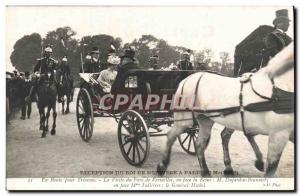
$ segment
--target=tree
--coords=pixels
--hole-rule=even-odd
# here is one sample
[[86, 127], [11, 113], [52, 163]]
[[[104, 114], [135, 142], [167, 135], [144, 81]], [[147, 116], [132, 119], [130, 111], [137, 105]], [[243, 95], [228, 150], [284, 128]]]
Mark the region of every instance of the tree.
[[146, 69], [149, 68], [149, 61], [148, 63], [149, 58], [153, 55], [158, 55], [159, 57], [159, 66], [161, 67], [165, 67], [171, 64], [171, 63], [175, 63], [179, 60], [180, 56], [180, 53], [186, 49], [184, 47], [174, 46], [169, 45], [165, 40], [156, 38], [152, 35], [142, 35], [142, 37], [138, 39], [135, 39], [130, 43], [125, 44], [124, 47], [126, 47], [131, 46], [135, 48], [136, 52], [136, 56], [140, 63], [141, 67]]
[[213, 53], [211, 49], [207, 48], [203, 49], [195, 53], [195, 60], [198, 64], [202, 64], [206, 66], [207, 67], [211, 64], [212, 56], [213, 58]]
[[221, 63], [221, 70], [220, 68], [221, 73], [225, 74], [226, 75], [231, 76], [232, 72], [233, 72], [233, 68], [232, 63], [229, 63], [230, 59], [229, 57], [229, 53], [227, 52], [223, 52], [225, 51], [221, 52], [220, 51], [219, 57], [220, 55]]
[[226, 65], [230, 59], [229, 58], [229, 53], [227, 52], [220, 52], [220, 54], [219, 54], [222, 64], [222, 66], [226, 66]]
[[41, 55], [41, 48], [42, 50], [41, 43], [41, 36], [36, 33], [32, 33], [34, 34], [24, 36], [15, 43], [13, 52], [12, 53], [10, 57], [13, 66], [20, 71], [32, 71], [35, 64], [36, 64], [37, 60]]

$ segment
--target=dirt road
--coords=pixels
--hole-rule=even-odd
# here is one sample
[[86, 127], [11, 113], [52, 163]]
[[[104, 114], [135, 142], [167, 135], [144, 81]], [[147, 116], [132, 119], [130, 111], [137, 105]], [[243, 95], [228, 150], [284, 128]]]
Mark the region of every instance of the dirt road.
[[[6, 164], [7, 170], [7, 177], [87, 177], [80, 174], [80, 171], [135, 171], [134, 176], [144, 177], [145, 175], [137, 174], [137, 171], [155, 171], [157, 163], [161, 160], [162, 153], [166, 142], [166, 137], [157, 137], [151, 138], [150, 153], [148, 160], [142, 167], [135, 167], [128, 164], [121, 154], [118, 144], [117, 135], [117, 123], [112, 119], [96, 119], [93, 137], [89, 143], [83, 142], [79, 135], [76, 122], [75, 109], [75, 102], [71, 102], [71, 113], [67, 115], [62, 115], [60, 110], [57, 119], [57, 133], [54, 137], [49, 134], [46, 138], [41, 138], [41, 132], [38, 130], [39, 126], [39, 118], [35, 103], [33, 106], [33, 113], [31, 119], [21, 120], [17, 118], [11, 121], [7, 128], [7, 142], [6, 146], [7, 152], [7, 160]], [[230, 151], [234, 170], [238, 172], [238, 177], [262, 177], [263, 173], [259, 172], [254, 166], [255, 156], [249, 144], [244, 136], [241, 132], [235, 132], [232, 137], [230, 145]], [[206, 159], [210, 170], [220, 172], [224, 170], [223, 158], [220, 134], [220, 126], [215, 126], [209, 146], [206, 152]], [[197, 157], [186, 154], [182, 149], [177, 141], [174, 146], [169, 171], [199, 171], [199, 165]], [[293, 177], [294, 169], [294, 145], [289, 142], [284, 151], [281, 159], [277, 173], [278, 177]], [[268, 137], [264, 136], [257, 136], [256, 140], [266, 158]], [[104, 175], [90, 176], [88, 177], [95, 177], [112, 176], [108, 174]], [[169, 173], [167, 176], [172, 177], [178, 175]], [[223, 176], [221, 174], [213, 174], [213, 177]], [[147, 174], [148, 178], [157, 174]], [[198, 176], [192, 174], [189, 176]]]

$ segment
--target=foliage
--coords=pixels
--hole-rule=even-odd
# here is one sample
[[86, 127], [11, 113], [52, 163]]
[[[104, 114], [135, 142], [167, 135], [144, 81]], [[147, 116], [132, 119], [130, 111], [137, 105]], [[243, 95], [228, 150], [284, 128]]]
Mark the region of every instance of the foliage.
[[[176, 64], [181, 58], [181, 54], [189, 49], [182, 46], [170, 46], [166, 40], [157, 38], [152, 35], [143, 35], [139, 38], [132, 41], [132, 42], [123, 44], [122, 39], [118, 37], [114, 38], [113, 36], [104, 34], [92, 35], [84, 36], [80, 39], [75, 39], [76, 33], [71, 27], [65, 26], [48, 32], [42, 41], [40, 34], [34, 33], [23, 37], [17, 41], [14, 47], [14, 50], [11, 55], [11, 62], [19, 71], [31, 71], [33, 67], [36, 63], [36, 59], [40, 57], [42, 49], [48, 44], [52, 45], [53, 51], [52, 57], [60, 62], [63, 56], [67, 55], [68, 59], [68, 63], [74, 76], [75, 81], [78, 80], [78, 73], [81, 66], [81, 61], [80, 54], [84, 58], [95, 46], [99, 48], [100, 54], [100, 61], [105, 64], [112, 45], [113, 45], [118, 55], [122, 54], [125, 47], [131, 46], [135, 48], [136, 52], [136, 57], [139, 61], [141, 67], [146, 69], [149, 68], [149, 58], [153, 55], [159, 55], [159, 67], [167, 67], [171, 64]], [[227, 73], [231, 71], [230, 61], [228, 52], [223, 52], [219, 53], [221, 62], [212, 62], [213, 52], [210, 48], [205, 48], [201, 50], [192, 52], [194, 62], [196, 68], [201, 66], [210, 69]]]
[[10, 57], [10, 59], [13, 65], [17, 70], [25, 72], [26, 71], [32, 71], [34, 66], [36, 63], [37, 58], [40, 58], [41, 54], [41, 36], [36, 33], [32, 33], [34, 34], [24, 36], [15, 43], [13, 52], [12, 53]]

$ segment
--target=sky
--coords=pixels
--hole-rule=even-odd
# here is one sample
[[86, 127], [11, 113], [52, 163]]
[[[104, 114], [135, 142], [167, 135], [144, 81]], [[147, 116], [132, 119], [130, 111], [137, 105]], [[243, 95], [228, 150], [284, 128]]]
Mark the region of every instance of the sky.
[[183, 46], [195, 50], [200, 50], [204, 48], [211, 48], [215, 54], [214, 58], [218, 58], [218, 54], [223, 51], [229, 52], [232, 61], [235, 46], [250, 33], [260, 25], [272, 25], [272, 22], [275, 17], [275, 11], [279, 9], [288, 9], [291, 21], [291, 25], [287, 33], [293, 38], [293, 13], [292, 7], [256, 7], [252, 6], [244, 7], [216, 7], [210, 6], [206, 7], [202, 6], [170, 7], [147, 6], [135, 7], [87, 6], [83, 7], [77, 6], [70, 7], [66, 6], [39, 6], [35, 7], [27, 6], [8, 6], [6, 9], [6, 70], [14, 70], [9, 59], [15, 42], [22, 37], [37, 32], [44, 38], [46, 33], [59, 27], [69, 26], [77, 32], [76, 38], [80, 39], [84, 35], [108, 34], [117, 37], [121, 37], [124, 43], [130, 42], [144, 34], [150, 34], [165, 40], [171, 45]]

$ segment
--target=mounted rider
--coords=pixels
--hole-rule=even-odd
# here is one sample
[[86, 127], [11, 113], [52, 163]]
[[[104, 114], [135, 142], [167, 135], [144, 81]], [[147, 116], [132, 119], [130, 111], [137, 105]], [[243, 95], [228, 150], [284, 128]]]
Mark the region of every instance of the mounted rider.
[[73, 80], [71, 76], [71, 71], [68, 62], [67, 56], [64, 56], [61, 61], [61, 63], [58, 67], [57, 71], [58, 73], [59, 93], [59, 99], [58, 97], [59, 102], [63, 101], [62, 94], [61, 96], [63, 89], [63, 79], [69, 81], [70, 87], [72, 90], [73, 88]]
[[52, 51], [52, 47], [49, 45], [47, 45], [44, 50], [44, 53], [42, 58], [36, 60], [38, 61], [35, 67], [34, 66], [33, 82], [34, 84], [30, 90], [28, 97], [26, 97], [26, 100], [29, 101], [35, 93], [38, 85], [45, 81], [50, 81], [55, 82], [54, 74], [56, 71], [57, 67], [57, 63], [58, 63], [55, 59], [51, 58]]

